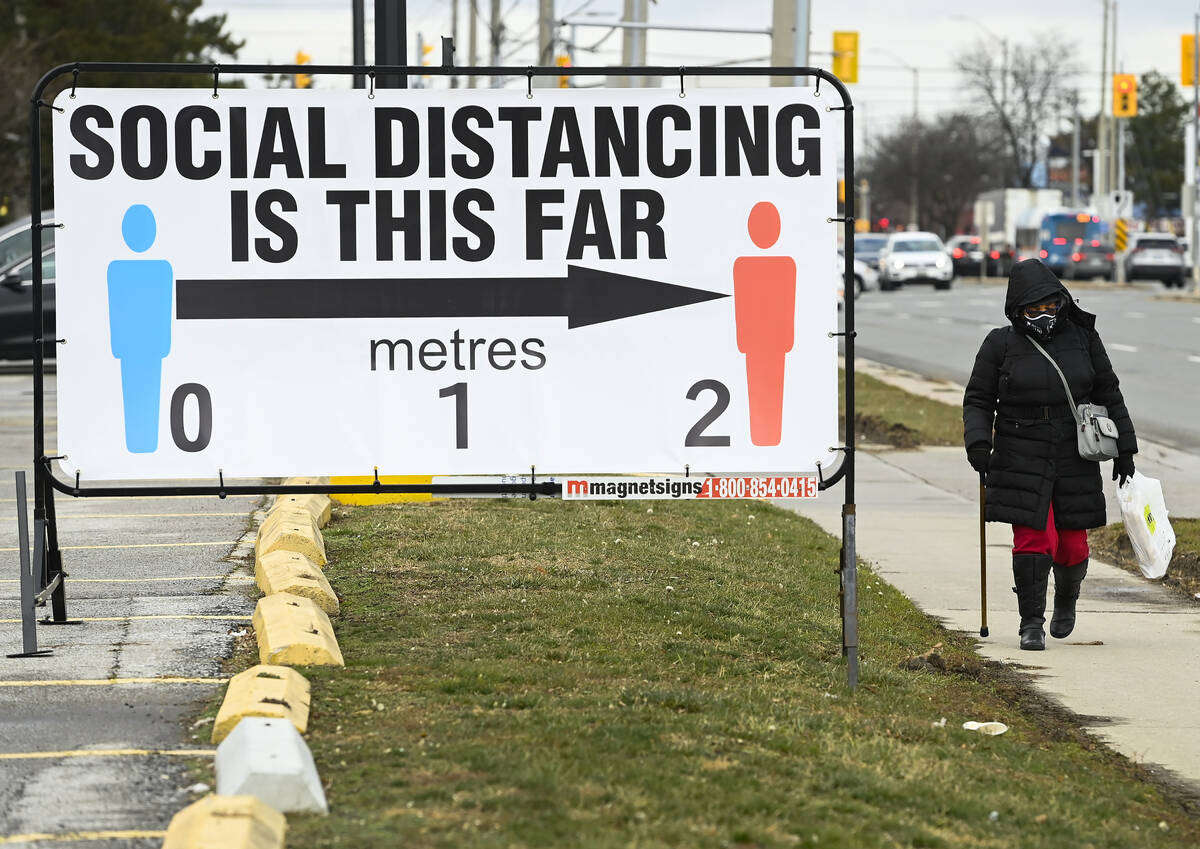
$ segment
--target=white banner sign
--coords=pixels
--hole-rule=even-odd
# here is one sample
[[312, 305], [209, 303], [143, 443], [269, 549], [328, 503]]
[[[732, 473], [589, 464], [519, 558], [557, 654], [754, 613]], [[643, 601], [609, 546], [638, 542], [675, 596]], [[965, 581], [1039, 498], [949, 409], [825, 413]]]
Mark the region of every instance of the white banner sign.
[[833, 464], [837, 433], [835, 256], [835, 158], [843, 121], [807, 89], [624, 90], [453, 90], [299, 91], [112, 90], [80, 89], [53, 116], [57, 280], [59, 454], [86, 480], [371, 474], [503, 474], [535, 468], [541, 473], [809, 472]]

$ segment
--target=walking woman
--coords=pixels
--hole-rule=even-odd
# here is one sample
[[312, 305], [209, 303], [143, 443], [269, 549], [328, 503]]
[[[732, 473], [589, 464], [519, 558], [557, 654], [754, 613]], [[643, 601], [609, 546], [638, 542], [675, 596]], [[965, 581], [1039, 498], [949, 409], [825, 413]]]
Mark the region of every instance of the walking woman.
[[[1010, 273], [1004, 311], [1011, 325], [992, 330], [981, 344], [963, 400], [964, 437], [968, 461], [986, 483], [986, 520], [1013, 525], [1013, 571], [1019, 614], [1020, 649], [1045, 649], [1044, 621], [1049, 573], [1054, 572], [1055, 589], [1050, 634], [1058, 639], [1068, 636], [1075, 626], [1076, 604], [1088, 564], [1087, 529], [1104, 525], [1107, 518], [1099, 463], [1079, 457], [1073, 407], [1086, 401], [1105, 406], [1119, 433], [1112, 477], [1122, 483], [1133, 474], [1138, 441], [1108, 355], [1095, 328], [1095, 316], [1079, 308], [1054, 273], [1037, 259], [1018, 262]], [[1071, 388], [1070, 407], [1061, 376], [1030, 340], [1036, 340], [1056, 362]]]

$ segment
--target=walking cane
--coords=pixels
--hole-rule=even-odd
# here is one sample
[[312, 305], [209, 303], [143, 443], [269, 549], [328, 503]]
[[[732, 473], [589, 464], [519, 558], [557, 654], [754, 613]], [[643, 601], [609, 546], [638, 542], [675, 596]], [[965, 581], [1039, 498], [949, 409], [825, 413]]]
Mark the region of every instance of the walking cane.
[[989, 633], [987, 622], [986, 558], [986, 501], [985, 478], [984, 474], [980, 472], [980, 522], [979, 526], [980, 542], [980, 580], [981, 602], [981, 618], [980, 637], [987, 637]]

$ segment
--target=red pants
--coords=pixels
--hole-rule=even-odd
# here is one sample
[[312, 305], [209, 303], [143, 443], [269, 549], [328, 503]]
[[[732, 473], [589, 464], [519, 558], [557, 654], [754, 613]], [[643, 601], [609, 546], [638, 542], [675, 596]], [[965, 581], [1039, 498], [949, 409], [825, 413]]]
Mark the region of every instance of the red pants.
[[1039, 530], [1027, 526], [1013, 525], [1013, 554], [1047, 554], [1052, 556], [1054, 563], [1063, 566], [1075, 566], [1089, 556], [1089, 551], [1086, 531], [1081, 529], [1063, 529], [1055, 527], [1052, 503], [1048, 508], [1047, 520], [1045, 529]]

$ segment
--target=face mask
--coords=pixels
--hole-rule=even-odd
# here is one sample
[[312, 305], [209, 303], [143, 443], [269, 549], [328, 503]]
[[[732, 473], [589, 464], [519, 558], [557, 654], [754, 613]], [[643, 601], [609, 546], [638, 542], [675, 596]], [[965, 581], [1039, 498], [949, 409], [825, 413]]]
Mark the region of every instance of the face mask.
[[1057, 322], [1057, 315], [1053, 315], [1048, 313], [1043, 313], [1032, 318], [1022, 313], [1022, 319], [1027, 330], [1033, 335], [1041, 339], [1048, 339], [1052, 334]]

